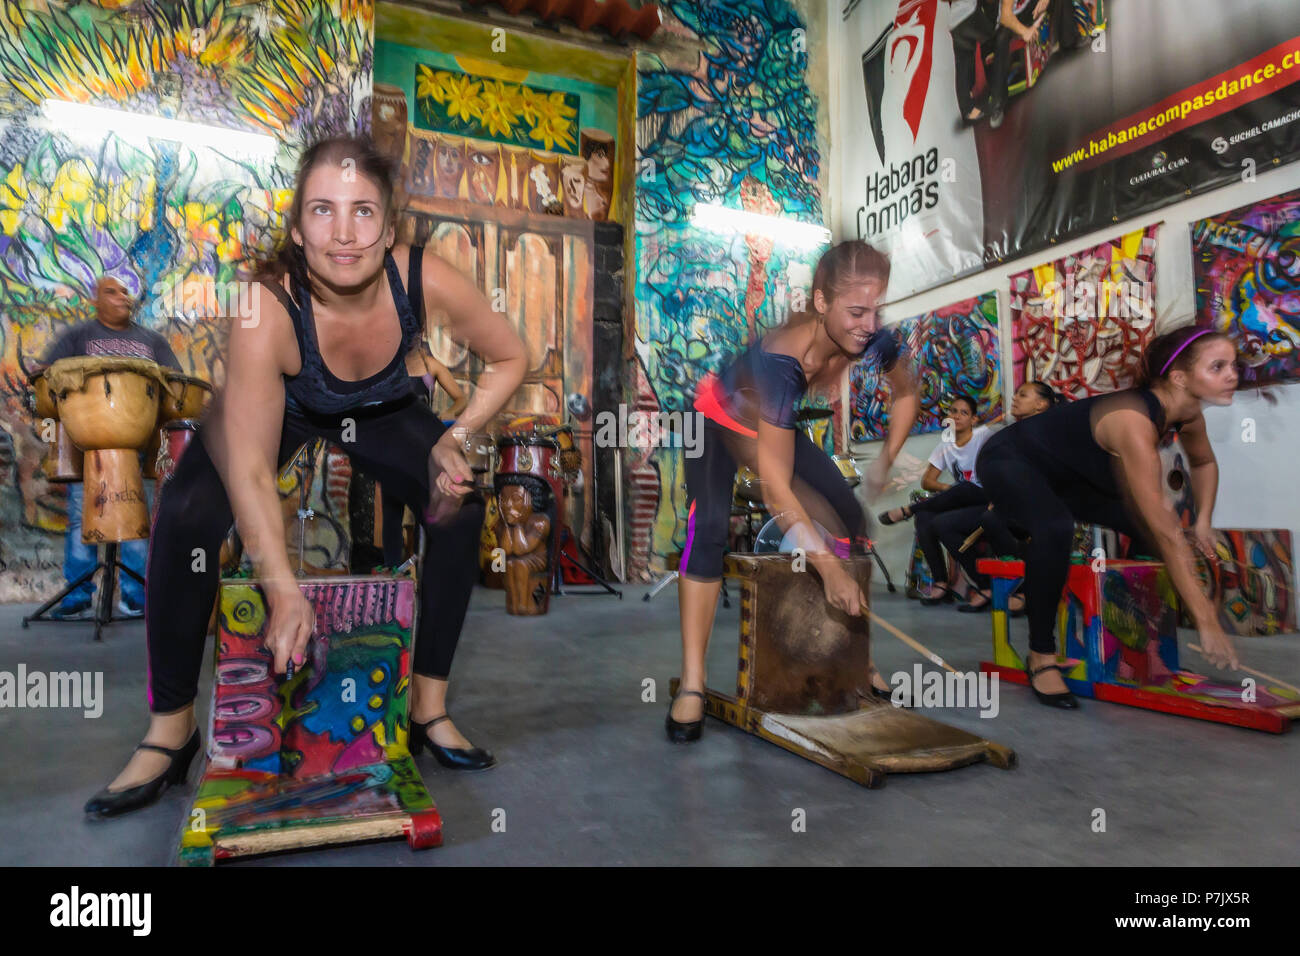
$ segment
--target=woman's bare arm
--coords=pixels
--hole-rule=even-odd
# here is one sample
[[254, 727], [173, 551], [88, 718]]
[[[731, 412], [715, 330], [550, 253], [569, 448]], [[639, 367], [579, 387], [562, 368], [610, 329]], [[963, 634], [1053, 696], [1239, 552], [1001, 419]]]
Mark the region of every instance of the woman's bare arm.
[[447, 367], [430, 355], [426, 360], [437, 382], [451, 399], [453, 403], [449, 411], [450, 418], [457, 418], [464, 410], [468, 403], [468, 398], [465, 392]]
[[939, 479], [941, 472], [934, 464], [929, 464], [921, 479], [921, 485], [924, 490], [934, 492], [941, 492], [949, 489], [951, 485], [941, 482]]
[[1196, 528], [1198, 538], [1205, 538], [1213, 527], [1212, 522], [1219, 481], [1219, 471], [1216, 457], [1208, 437], [1203, 416], [1199, 414], [1196, 419], [1184, 426], [1180, 433], [1181, 442], [1188, 457], [1189, 474], [1197, 513]]
[[259, 321], [246, 326], [243, 321], [234, 321], [230, 337], [226, 381], [205, 434], [205, 443], [227, 491], [240, 537], [271, 605], [272, 619], [268, 627], [267, 643], [275, 652], [277, 672], [282, 672], [293, 651], [304, 647], [311, 631], [310, 614], [302, 614], [301, 595], [286, 553], [283, 519], [276, 480], [278, 454], [284, 418], [285, 394], [282, 376], [288, 357], [297, 353], [288, 313], [272, 293], [259, 284], [257, 304]]
[[1223, 634], [1214, 605], [1203, 593], [1195, 570], [1194, 557], [1175, 514], [1165, 499], [1161, 485], [1162, 470], [1156, 444], [1158, 436], [1150, 419], [1136, 409], [1117, 409], [1102, 416], [1095, 426], [1095, 437], [1103, 448], [1115, 455], [1121, 485], [1136, 519], [1144, 526], [1158, 551], [1170, 578], [1202, 639], [1206, 656], [1218, 665], [1237, 666], [1237, 657], [1231, 641]]
[[457, 426], [471, 432], [480, 431], [506, 404], [522, 382], [527, 369], [527, 354], [523, 343], [513, 325], [505, 314], [494, 311], [476, 285], [450, 263], [430, 248], [426, 248], [422, 267], [426, 315], [443, 309], [449, 318], [448, 330], [455, 340], [462, 343], [485, 361], [486, 365], [466, 406], [457, 419]]

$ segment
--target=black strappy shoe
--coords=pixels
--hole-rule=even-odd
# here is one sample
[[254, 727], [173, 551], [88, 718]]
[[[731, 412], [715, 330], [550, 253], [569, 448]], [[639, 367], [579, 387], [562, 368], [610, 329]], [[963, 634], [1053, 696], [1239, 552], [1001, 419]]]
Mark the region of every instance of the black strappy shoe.
[[1048, 670], [1055, 669], [1065, 678], [1065, 668], [1058, 664], [1049, 664], [1036, 669], [1031, 669], [1030, 665], [1026, 662], [1026, 672], [1029, 678], [1029, 685], [1039, 701], [1045, 705], [1062, 709], [1077, 709], [1079, 705], [1077, 699], [1068, 689], [1063, 693], [1048, 694], [1038, 690], [1033, 683], [1034, 677]]
[[156, 744], [142, 743], [135, 750], [150, 750], [166, 754], [170, 759], [170, 765], [161, 774], [142, 784], [119, 791], [112, 791], [107, 788], [102, 789], [85, 804], [84, 809], [87, 814], [100, 817], [114, 816], [147, 806], [157, 801], [168, 786], [184, 783], [194, 758], [200, 750], [200, 736], [197, 727], [186, 744], [177, 749], [169, 749]]
[[985, 599], [984, 603], [979, 605], [975, 605], [968, 599], [965, 603], [958, 605], [957, 610], [962, 613], [979, 613], [987, 611], [991, 608], [993, 601], [991, 592], [987, 592], [982, 589], [975, 588], [972, 593], [977, 594]]
[[425, 746], [439, 763], [446, 768], [467, 771], [479, 771], [488, 769], [496, 765], [495, 757], [489, 752], [477, 747], [466, 749], [449, 748], [438, 745], [430, 739], [428, 732], [431, 727], [451, 718], [445, 713], [425, 723], [410, 720], [409, 749], [412, 756], [417, 756]]
[[[888, 526], [908, 520], [914, 517], [914, 513], [911, 511], [909, 506], [900, 506], [900, 507], [882, 512], [877, 515], [878, 521], [883, 525]], [[891, 513], [895, 511], [902, 511], [902, 516], [896, 519], [890, 517]]]
[[705, 710], [701, 712], [701, 717], [698, 721], [680, 722], [673, 719], [671, 713], [671, 701], [665, 724], [667, 735], [670, 741], [674, 743], [687, 743], [697, 741], [701, 738], [704, 721], [707, 709], [707, 695], [700, 691], [681, 689], [673, 699], [683, 696], [696, 696], [705, 702]]
[[941, 596], [937, 597], [920, 597], [920, 603], [924, 606], [934, 606], [943, 603], [950, 603], [954, 600], [956, 595], [954, 591], [946, 585], [940, 585], [943, 592]]

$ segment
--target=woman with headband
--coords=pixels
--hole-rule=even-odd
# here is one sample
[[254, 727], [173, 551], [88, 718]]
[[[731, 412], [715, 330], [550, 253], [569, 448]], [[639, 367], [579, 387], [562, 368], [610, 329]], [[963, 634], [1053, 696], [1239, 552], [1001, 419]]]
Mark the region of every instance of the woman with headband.
[[1099, 524], [1149, 544], [1138, 550], [1158, 553], [1200, 636], [1204, 656], [1217, 667], [1238, 665], [1236, 650], [1219, 623], [1215, 607], [1200, 589], [1191, 549], [1162, 491], [1159, 441], [1169, 430], [1178, 431], [1188, 456], [1198, 518], [1193, 530], [1199, 549], [1213, 554], [1211, 520], [1218, 484], [1218, 467], [1206, 431], [1201, 405], [1231, 405], [1238, 380], [1235, 349], [1226, 335], [1189, 325], [1156, 338], [1147, 349], [1141, 386], [1060, 405], [1006, 428], [988, 440], [977, 459], [977, 470], [998, 513], [1028, 530], [1024, 589], [1031, 638], [1027, 670], [1034, 693], [1044, 705], [1067, 708], [1078, 707], [1056, 663], [1055, 621], [1058, 604], [1067, 579], [1075, 520]]

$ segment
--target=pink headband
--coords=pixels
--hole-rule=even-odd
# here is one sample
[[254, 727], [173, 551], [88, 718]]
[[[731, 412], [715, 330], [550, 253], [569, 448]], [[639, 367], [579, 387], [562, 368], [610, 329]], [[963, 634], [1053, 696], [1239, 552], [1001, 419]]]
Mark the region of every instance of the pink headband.
[[1162, 378], [1165, 375], [1178, 356], [1184, 350], [1194, 341], [1205, 334], [1209, 334], [1215, 330], [1209, 329], [1202, 329], [1191, 336], [1181, 345], [1176, 349], [1159, 373]]

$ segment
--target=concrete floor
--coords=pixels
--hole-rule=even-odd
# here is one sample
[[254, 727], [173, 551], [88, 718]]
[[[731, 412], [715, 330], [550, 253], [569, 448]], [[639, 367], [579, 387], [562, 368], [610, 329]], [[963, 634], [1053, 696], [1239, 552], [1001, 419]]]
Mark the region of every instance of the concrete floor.
[[[489, 773], [457, 775], [423, 755], [419, 763], [446, 825], [444, 847], [417, 853], [399, 841], [260, 859], [262, 865], [833, 864], [1086, 864], [1134, 865], [1289, 864], [1300, 836], [1294, 793], [1300, 788], [1300, 733], [1277, 736], [1090, 701], [1074, 714], [1043, 708], [1023, 688], [1004, 686], [999, 716], [981, 720], [974, 710], [929, 711], [930, 715], [1015, 748], [1020, 766], [1009, 772], [981, 764], [939, 774], [891, 776], [884, 788], [872, 791], [717, 721], [708, 721], [701, 744], [673, 747], [662, 732], [668, 681], [679, 666], [676, 593], [671, 587], [649, 605], [639, 600], [646, 588], [631, 587], [622, 601], [608, 596], [567, 596], [553, 601], [550, 616], [535, 619], [507, 617], [501, 592], [477, 591], [453, 674], [452, 712], [471, 740], [494, 751], [501, 764]], [[81, 814], [82, 803], [118, 770], [145, 727], [143, 624], [115, 624], [98, 646], [85, 625], [39, 625], [20, 630], [19, 618], [33, 608], [0, 606], [0, 670], [102, 670], [107, 704], [99, 720], [66, 710], [0, 710], [0, 864], [163, 865], [172, 862], [193, 787], [170, 790], [159, 804], [121, 819], [91, 823]], [[989, 654], [988, 618], [933, 608], [872, 588], [875, 609], [964, 671]], [[1287, 679], [1300, 678], [1300, 636], [1240, 640], [1247, 663]], [[720, 613], [709, 663], [714, 687], [734, 687], [737, 600]], [[886, 674], [914, 666], [916, 654], [878, 629], [872, 631], [878, 662]], [[642, 680], [657, 680], [658, 702], [642, 703]], [[1106, 833], [1091, 830], [1094, 808], [1106, 810]], [[791, 831], [794, 810], [806, 811], [806, 832]], [[506, 832], [492, 832], [493, 812], [505, 810]], [[1018, 620], [1017, 645], [1024, 646], [1024, 620]]]

